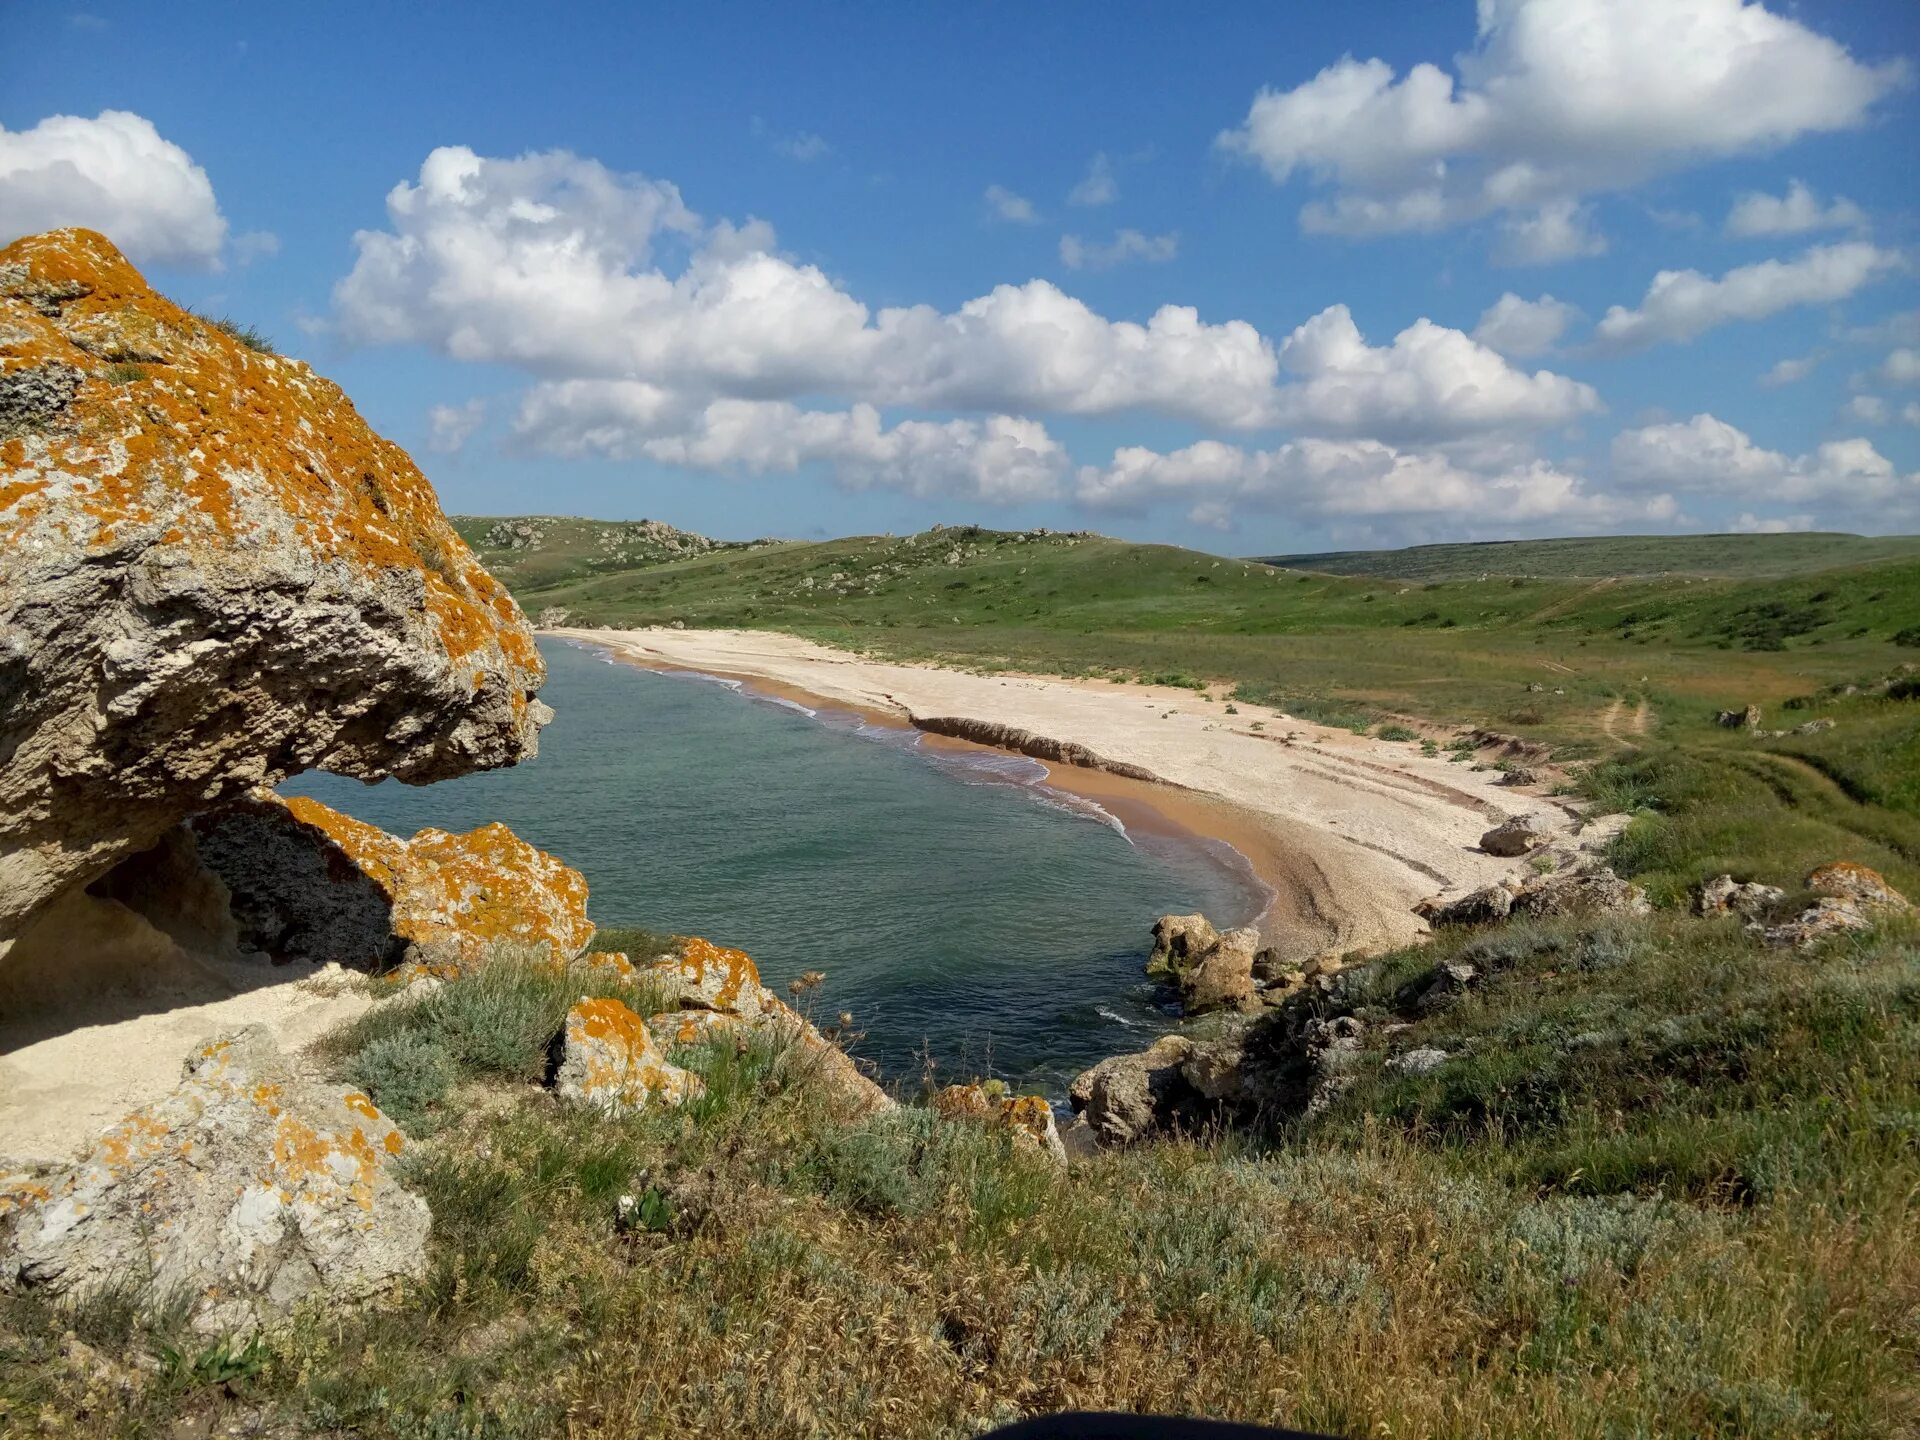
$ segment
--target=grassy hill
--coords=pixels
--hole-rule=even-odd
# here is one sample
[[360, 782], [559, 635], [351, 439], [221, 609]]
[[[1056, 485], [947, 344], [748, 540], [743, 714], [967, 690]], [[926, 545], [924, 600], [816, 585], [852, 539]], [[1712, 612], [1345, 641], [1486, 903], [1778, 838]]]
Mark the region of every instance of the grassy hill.
[[652, 520], [608, 522], [571, 517], [530, 516], [502, 518], [450, 516], [454, 528], [490, 569], [510, 585], [534, 586], [661, 563], [691, 555], [745, 550], [766, 542], [720, 542]]
[[1554, 578], [1652, 577], [1665, 575], [1722, 578], [1759, 578], [1795, 575], [1884, 560], [1920, 558], [1920, 536], [1864, 537], [1840, 532], [1771, 535], [1616, 536], [1428, 545], [1389, 550], [1331, 552], [1262, 557], [1270, 565], [1322, 573], [1424, 581], [1499, 576]]

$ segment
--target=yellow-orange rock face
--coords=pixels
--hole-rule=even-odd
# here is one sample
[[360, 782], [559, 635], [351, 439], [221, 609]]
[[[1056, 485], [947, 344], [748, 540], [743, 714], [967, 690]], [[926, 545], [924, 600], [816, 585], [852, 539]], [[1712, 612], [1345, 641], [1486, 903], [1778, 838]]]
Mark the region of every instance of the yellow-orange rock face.
[[56, 896], [149, 845], [184, 817], [307, 768], [423, 782], [514, 762], [533, 753], [546, 712], [534, 697], [545, 673], [523, 614], [447, 525], [431, 487], [404, 452], [371, 431], [339, 388], [298, 361], [259, 351], [156, 294], [103, 236], [74, 229], [20, 240], [0, 251], [0, 947]]
[[1013, 1097], [991, 1094], [981, 1084], [965, 1083], [947, 1086], [930, 1097], [930, 1107], [943, 1118], [989, 1124], [1007, 1129], [1018, 1144], [1032, 1147], [1051, 1158], [1064, 1163], [1066, 1155], [1052, 1109], [1042, 1095], [1030, 1095]]
[[405, 841], [305, 797], [287, 799], [262, 791], [191, 822], [199, 858], [229, 889], [244, 944], [283, 959], [302, 959], [375, 969], [408, 960], [442, 972], [483, 962], [496, 945], [544, 949], [553, 961], [568, 961], [589, 943], [595, 928], [586, 915], [587, 885], [580, 873], [495, 823], [458, 835], [428, 828]]
[[562, 1060], [555, 1078], [556, 1093], [562, 1098], [616, 1115], [644, 1108], [651, 1103], [675, 1105], [705, 1092], [700, 1078], [670, 1063], [652, 1039], [647, 1023], [619, 1000], [604, 997], [584, 1000], [570, 1009], [565, 1025]]

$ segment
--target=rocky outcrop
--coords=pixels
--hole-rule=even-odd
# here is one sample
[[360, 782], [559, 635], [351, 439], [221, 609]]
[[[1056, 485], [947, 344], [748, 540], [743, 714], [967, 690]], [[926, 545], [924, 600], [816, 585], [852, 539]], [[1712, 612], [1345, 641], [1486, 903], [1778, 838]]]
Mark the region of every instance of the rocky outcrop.
[[1153, 943], [1145, 973], [1173, 984], [1179, 991], [1184, 1014], [1199, 1015], [1222, 1009], [1243, 1010], [1257, 1008], [1266, 992], [1284, 990], [1297, 983], [1300, 967], [1282, 961], [1275, 950], [1261, 947], [1259, 931], [1251, 926], [1220, 933], [1202, 914], [1162, 916], [1152, 927]]
[[1912, 904], [1876, 871], [1853, 862], [1835, 862], [1819, 867], [1807, 877], [1806, 885], [1818, 898], [1792, 919], [1761, 929], [1762, 939], [1771, 946], [1807, 949], [1837, 935], [1869, 929], [1882, 917], [1912, 910]]
[[152, 1298], [187, 1298], [196, 1330], [218, 1335], [250, 1331], [283, 1318], [302, 1301], [322, 1299], [330, 1306], [369, 1299], [424, 1270], [428, 1207], [394, 1178], [390, 1162], [404, 1151], [404, 1138], [364, 1094], [307, 1079], [294, 1072], [264, 1029], [256, 1026], [214, 1037], [197, 1047], [187, 1061], [184, 1080], [170, 1096], [134, 1112], [99, 1136], [74, 1165], [34, 1180], [14, 1179], [11, 1195], [0, 1195], [0, 1215], [13, 1208], [11, 1233], [0, 1252], [0, 1281], [75, 1299], [139, 1277]]
[[1079, 1075], [1070, 1085], [1069, 1100], [1080, 1122], [1088, 1128], [1095, 1143], [1108, 1147], [1127, 1145], [1159, 1134], [1200, 1127], [1212, 1113], [1199, 1089], [1183, 1074], [1182, 1067], [1198, 1049], [1194, 1041], [1178, 1034], [1163, 1036], [1144, 1052], [1109, 1057]]
[[1005, 723], [959, 717], [909, 716], [910, 722], [917, 730], [1023, 754], [1037, 759], [1105, 772], [1138, 780], [1155, 781], [1159, 778], [1145, 768], [1125, 762], [1111, 760], [1076, 742], [1058, 740]]
[[1219, 943], [1219, 933], [1202, 913], [1185, 915], [1167, 914], [1156, 920], [1151, 930], [1153, 943], [1146, 966], [1148, 975], [1174, 977]]
[[1651, 905], [1643, 889], [1617, 875], [1608, 865], [1590, 861], [1566, 870], [1528, 878], [1500, 881], [1456, 898], [1433, 897], [1423, 901], [1414, 910], [1435, 927], [1488, 924], [1518, 915], [1539, 918], [1569, 915], [1610, 915], [1637, 916], [1651, 913]]
[[636, 981], [664, 992], [678, 1008], [649, 1017], [646, 1025], [659, 1043], [669, 1048], [729, 1038], [744, 1046], [761, 1037], [781, 1046], [807, 1082], [820, 1087], [836, 1114], [852, 1120], [895, 1108], [894, 1100], [862, 1070], [853, 1058], [761, 983], [757, 968], [746, 954], [696, 937], [683, 942], [679, 952], [631, 968]]
[[263, 351], [164, 300], [101, 235], [73, 229], [20, 240], [0, 251], [0, 947], [15, 941], [51, 903], [154, 844], [180, 821], [307, 768], [419, 783], [511, 763], [532, 754], [547, 710], [534, 698], [544, 671], [523, 615], [447, 524], [429, 484], [403, 451], [371, 432], [342, 392], [302, 363]]
[[259, 790], [244, 799], [197, 818], [187, 827], [200, 860], [227, 889], [243, 946], [281, 960], [300, 959], [374, 970], [410, 960], [443, 969], [482, 963], [497, 944], [544, 950], [554, 960], [567, 961], [587, 946], [595, 928], [586, 916], [587, 886], [581, 874], [495, 823], [458, 835], [427, 828], [406, 841], [303, 797], [287, 799]]
[[617, 998], [585, 999], [570, 1009], [560, 1042], [561, 1056], [554, 1078], [554, 1089], [559, 1098], [615, 1116], [642, 1110], [651, 1102], [673, 1106], [705, 1092], [700, 1077], [671, 1064], [654, 1041], [646, 1023]]
[[1785, 892], [1778, 888], [1753, 882], [1737, 882], [1731, 874], [1723, 874], [1702, 884], [1695, 895], [1693, 907], [1695, 913], [1704, 917], [1731, 914], [1748, 921], [1757, 921], [1785, 899]]
[[1051, 1106], [1041, 1095], [1007, 1096], [978, 1083], [948, 1085], [930, 1097], [929, 1106], [944, 1119], [975, 1122], [1006, 1130], [1018, 1145], [1029, 1148], [1063, 1164], [1067, 1156]]

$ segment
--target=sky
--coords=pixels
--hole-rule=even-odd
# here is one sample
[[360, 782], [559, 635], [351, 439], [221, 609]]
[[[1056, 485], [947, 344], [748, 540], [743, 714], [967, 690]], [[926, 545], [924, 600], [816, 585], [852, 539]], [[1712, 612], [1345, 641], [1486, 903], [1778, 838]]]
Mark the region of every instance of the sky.
[[1920, 5], [1911, 0], [1349, 0], [1349, 4], [893, 4], [141, 6], [0, 0], [0, 241], [68, 224], [99, 228], [176, 301], [249, 322], [344, 386], [375, 428], [410, 449], [452, 513], [651, 517], [728, 538], [915, 531], [935, 522], [1087, 529], [1240, 554], [1562, 534], [1789, 530], [1920, 531]]

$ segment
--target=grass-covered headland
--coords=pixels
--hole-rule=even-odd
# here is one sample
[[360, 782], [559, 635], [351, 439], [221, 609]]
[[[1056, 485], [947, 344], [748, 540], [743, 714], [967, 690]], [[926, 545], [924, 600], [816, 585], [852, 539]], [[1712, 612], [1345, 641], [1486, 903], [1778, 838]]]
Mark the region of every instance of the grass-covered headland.
[[[531, 612], [558, 606], [584, 622], [774, 625], [904, 656], [1072, 673], [1183, 678], [1226, 704], [1236, 689], [1423, 737], [1485, 723], [1555, 744], [1591, 806], [1631, 816], [1609, 858], [1656, 901], [1650, 917], [1562, 918], [1448, 930], [1289, 1000], [1288, 1025], [1351, 1018], [1356, 1041], [1331, 1102], [1058, 1165], [999, 1129], [941, 1119], [919, 1104], [851, 1126], [835, 1120], [800, 1057], [768, 1043], [685, 1046], [673, 1056], [707, 1081], [700, 1100], [611, 1120], [564, 1108], [537, 1085], [559, 1016], [590, 988], [653, 1008], [605, 970], [557, 972], [511, 958], [374, 1012], [324, 1052], [414, 1136], [406, 1171], [435, 1213], [430, 1276], [386, 1311], [315, 1315], [259, 1341], [207, 1345], [111, 1296], [73, 1312], [0, 1301], [0, 1430], [31, 1434], [199, 1434], [235, 1422], [265, 1433], [426, 1437], [671, 1434], [953, 1436], [1060, 1406], [1198, 1412], [1357, 1436], [1886, 1436], [1920, 1431], [1920, 915], [1893, 911], [1808, 949], [1769, 948], [1733, 918], [1691, 914], [1696, 885], [1723, 872], [1780, 886], [1790, 911], [1815, 864], [1856, 860], [1920, 898], [1920, 562], [1897, 558], [1751, 579], [1765, 545], [1741, 550], [1749, 578], [1339, 578], [1087, 537], [942, 533], [702, 553], [635, 563], [525, 571], [483, 552]], [[1718, 725], [1716, 711], [1761, 705], [1759, 730]], [[630, 932], [599, 942], [637, 954], [658, 946]]]

